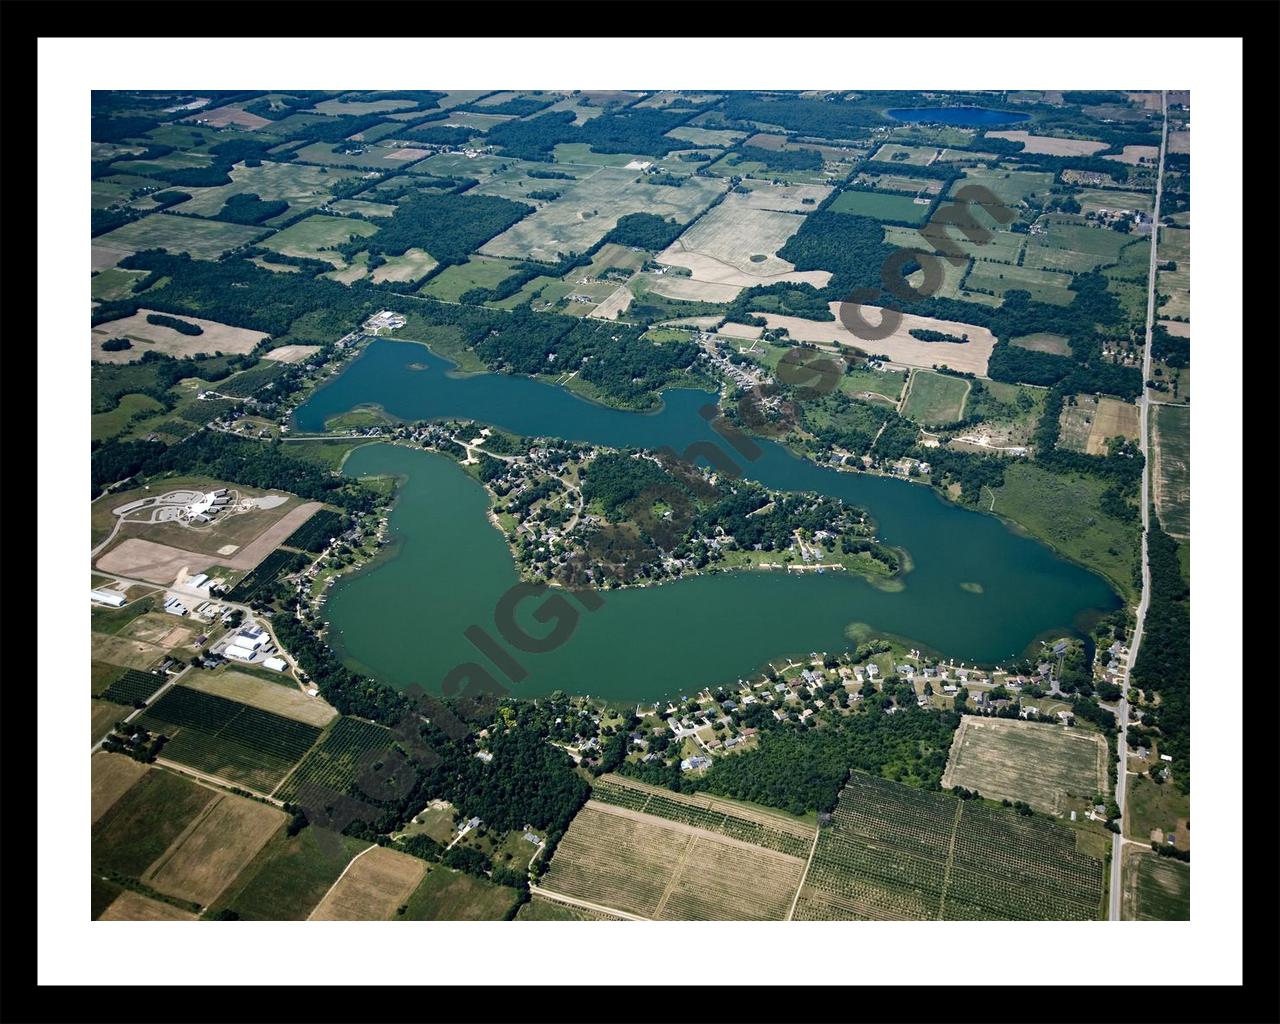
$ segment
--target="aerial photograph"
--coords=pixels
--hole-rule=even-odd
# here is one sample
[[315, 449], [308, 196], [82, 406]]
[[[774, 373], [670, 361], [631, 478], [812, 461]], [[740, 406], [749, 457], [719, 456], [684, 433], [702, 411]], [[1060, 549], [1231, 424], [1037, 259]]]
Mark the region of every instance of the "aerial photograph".
[[[1191, 89], [912, 91], [689, 89], [636, 89], [451, 89], [424, 65], [429, 90], [94, 90], [90, 96], [90, 257], [90, 436], [73, 442], [91, 461], [90, 661], [63, 659], [66, 679], [89, 670], [91, 731], [87, 775], [91, 821], [65, 816], [58, 830], [87, 836], [90, 882], [74, 891], [84, 921], [660, 922], [1190, 921]], [[1169, 64], [1114, 68], [1131, 86], [1179, 73]], [[59, 628], [85, 609], [63, 585]], [[67, 283], [84, 251], [63, 252]]]

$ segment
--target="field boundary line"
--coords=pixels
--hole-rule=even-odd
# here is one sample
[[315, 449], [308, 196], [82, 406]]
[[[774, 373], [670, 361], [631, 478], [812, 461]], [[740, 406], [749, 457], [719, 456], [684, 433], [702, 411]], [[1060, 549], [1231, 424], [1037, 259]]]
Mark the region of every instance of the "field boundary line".
[[742, 849], [774, 858], [796, 863], [801, 862], [799, 857], [746, 841], [674, 820], [636, 811], [626, 808], [589, 799], [584, 807], [632, 819], [651, 826], [693, 835], [710, 843]]
[[157, 757], [156, 764], [183, 775], [188, 776], [225, 795], [227, 791], [240, 790], [251, 793], [253, 797], [266, 800], [276, 806], [283, 807], [283, 802], [245, 784], [232, 782], [222, 778], [161, 757]]
[[335, 881], [316, 904], [308, 915], [307, 920], [311, 920], [316, 909], [321, 906], [338, 885], [354, 863], [364, 855], [373, 849], [379, 848], [377, 844], [373, 844], [352, 857], [352, 858]]
[[799, 896], [803, 889], [814, 858], [821, 830], [819, 826], [815, 828], [812, 846], [798, 885], [795, 892], [791, 905], [785, 918], [786, 921], [791, 921], [798, 903]]
[[904, 384], [896, 409], [897, 414], [901, 415], [904, 408], [909, 397], [916, 370], [916, 368], [912, 367], [908, 369], [907, 381]]
[[698, 840], [698, 836], [690, 835], [687, 840], [686, 845], [666, 885], [654, 910], [653, 919], [657, 920], [661, 919], [662, 912], [671, 894], [678, 883], [691, 851]]
[[543, 888], [531, 885], [530, 890], [531, 895], [536, 895], [569, 905], [611, 915], [623, 920], [645, 922], [651, 919], [625, 912], [602, 904], [598, 904]]
[[215, 808], [223, 802], [227, 794], [218, 793], [174, 839], [165, 850], [143, 872], [138, 879], [150, 885], [156, 875], [173, 857], [181, 846], [190, 836], [212, 813]]
[[964, 800], [957, 801], [957, 805], [945, 867], [937, 919], [943, 920], [950, 881], [950, 876], [955, 857], [956, 840], [964, 808]]

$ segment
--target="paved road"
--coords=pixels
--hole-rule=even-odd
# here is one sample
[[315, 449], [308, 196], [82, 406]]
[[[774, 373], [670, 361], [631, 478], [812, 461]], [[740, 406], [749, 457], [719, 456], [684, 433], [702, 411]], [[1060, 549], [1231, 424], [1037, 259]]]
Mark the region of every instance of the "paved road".
[[[1115, 799], [1121, 810], [1122, 829], [1127, 777], [1127, 751], [1126, 734], [1129, 712], [1127, 697], [1127, 685], [1139, 652], [1150, 595], [1150, 574], [1148, 558], [1149, 499], [1149, 485], [1151, 470], [1147, 440], [1150, 402], [1145, 382], [1151, 379], [1152, 334], [1155, 311], [1155, 294], [1158, 236], [1164, 160], [1167, 141], [1167, 115], [1166, 96], [1162, 90], [1162, 136], [1159, 155], [1155, 201], [1153, 212], [1143, 373], [1144, 387], [1139, 401], [1140, 421], [1140, 446], [1145, 462], [1141, 485], [1142, 547], [1142, 592], [1136, 615], [1136, 623], [1130, 648], [1125, 682], [1126, 690], [1116, 711], [1119, 728], [1117, 745], [1119, 761]], [[1118, 921], [1121, 916], [1122, 856], [1124, 842], [1120, 834], [1113, 835], [1109, 919]]]

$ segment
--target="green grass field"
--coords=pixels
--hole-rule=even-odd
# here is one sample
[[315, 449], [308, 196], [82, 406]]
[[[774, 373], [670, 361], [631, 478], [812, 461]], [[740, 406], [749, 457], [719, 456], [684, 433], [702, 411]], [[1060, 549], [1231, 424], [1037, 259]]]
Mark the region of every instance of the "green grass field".
[[1062, 554], [1104, 575], [1127, 601], [1137, 601], [1137, 595], [1133, 576], [1140, 540], [1137, 524], [1122, 522], [1102, 513], [1098, 506], [1107, 482], [1091, 476], [1071, 476], [1048, 472], [1030, 463], [1016, 463], [1006, 468], [1004, 486], [995, 490], [994, 512], [1015, 522]]
[[515, 901], [515, 889], [499, 886], [441, 865], [432, 864], [425, 878], [410, 897], [404, 915], [393, 916], [393, 920], [419, 921], [436, 920], [501, 920]]
[[304, 920], [340, 875], [352, 858], [370, 845], [367, 841], [320, 830], [312, 825], [293, 837], [286, 836], [283, 830], [275, 834], [219, 899], [212, 909], [231, 909], [245, 920]]
[[339, 255], [323, 252], [326, 248], [338, 245], [356, 236], [367, 237], [377, 232], [377, 226], [366, 221], [321, 215], [313, 215], [270, 237], [263, 243], [264, 247], [283, 254], [298, 257], [330, 260], [338, 268], [346, 264]]
[[994, 193], [999, 200], [1009, 206], [1016, 206], [1022, 200], [1030, 196], [1047, 194], [1052, 186], [1054, 177], [1053, 173], [1043, 172], [980, 168], [967, 168], [963, 179], [955, 182], [949, 191], [949, 195], [955, 195], [957, 191], [967, 185], [976, 185], [984, 187]]
[[1143, 842], [1150, 842], [1152, 830], [1159, 829], [1167, 833], [1181, 821], [1189, 819], [1189, 797], [1178, 789], [1173, 781], [1157, 783], [1146, 777], [1140, 776], [1131, 780], [1127, 794], [1125, 809], [1125, 834], [1130, 838]]
[[1023, 265], [1029, 268], [1080, 273], [1118, 262], [1123, 249], [1137, 240], [1135, 236], [1100, 227], [1090, 225], [1081, 217], [1055, 215], [1042, 221], [1048, 227], [1045, 234], [1029, 235]]
[[1051, 271], [1011, 266], [979, 260], [975, 260], [964, 280], [964, 287], [975, 291], [992, 293], [1002, 300], [1008, 291], [1021, 290], [1029, 292], [1033, 300], [1058, 305], [1069, 305], [1076, 294], [1069, 290], [1072, 279], [1069, 275]]
[[849, 395], [859, 395], [865, 392], [880, 395], [896, 404], [908, 375], [902, 371], [880, 371], [856, 368], [841, 377], [840, 389]]
[[924, 425], [948, 423], [963, 419], [965, 400], [970, 390], [970, 383], [963, 379], [917, 369], [912, 375], [907, 400], [903, 409], [904, 416]]
[[126, 430], [135, 416], [140, 418], [149, 413], [163, 411], [164, 407], [154, 399], [146, 395], [136, 394], [126, 394], [120, 398], [119, 404], [109, 412], [93, 414], [91, 418], [91, 440], [106, 440], [117, 436]]
[[839, 195], [829, 207], [831, 211], [886, 220], [917, 224], [923, 222], [931, 207], [929, 203], [917, 204], [911, 196], [881, 192], [847, 191]]
[[549, 899], [535, 897], [521, 907], [513, 920], [520, 921], [585, 921], [608, 920], [604, 915], [558, 903]]
[[1190, 528], [1190, 407], [1157, 405], [1153, 409], [1154, 414], [1153, 433], [1156, 443], [1154, 472], [1156, 477], [1155, 495], [1157, 508], [1163, 529], [1175, 537], [1188, 537]]
[[139, 877], [168, 847], [214, 796], [214, 791], [168, 771], [151, 771], [126, 792], [92, 828], [91, 860], [94, 866], [126, 876]]
[[1130, 853], [1125, 872], [1133, 872], [1127, 880], [1122, 918], [1126, 920], [1185, 921], [1190, 919], [1190, 869], [1188, 864], [1152, 853]]
[[126, 270], [112, 267], [95, 274], [91, 279], [91, 296], [96, 301], [110, 301], [131, 297], [133, 284], [147, 276], [147, 272]]
[[187, 252], [194, 258], [212, 260], [217, 258], [226, 251], [258, 238], [269, 229], [157, 213], [143, 217], [95, 239], [95, 244], [136, 251], [151, 248], [162, 248], [174, 253]]

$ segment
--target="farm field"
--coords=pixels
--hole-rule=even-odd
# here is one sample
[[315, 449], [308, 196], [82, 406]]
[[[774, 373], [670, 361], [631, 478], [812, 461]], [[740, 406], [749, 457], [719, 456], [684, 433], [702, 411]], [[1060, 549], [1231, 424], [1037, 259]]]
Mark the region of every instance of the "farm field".
[[480, 251], [484, 254], [552, 261], [564, 253], [585, 251], [615, 227], [619, 218], [629, 213], [644, 212], [685, 223], [704, 210], [725, 187], [724, 182], [700, 177], [686, 178], [680, 187], [647, 184], [638, 172], [619, 167], [603, 167], [587, 179], [567, 183], [560, 197], [522, 220], [484, 245]]
[[291, 838], [282, 830], [276, 832], [212, 905], [213, 909], [230, 909], [246, 920], [305, 920], [333, 885], [354, 856], [369, 848], [368, 841], [337, 834], [312, 825]]
[[[202, 353], [242, 354], [249, 352], [263, 339], [267, 337], [265, 333], [233, 327], [209, 320], [188, 316], [172, 318], [200, 327], [202, 333], [193, 336], [182, 333], [170, 327], [148, 323], [147, 316], [156, 314], [154, 310], [140, 309], [132, 316], [100, 324], [91, 328], [92, 359], [99, 362], [114, 363], [136, 362], [149, 350], [180, 358]], [[132, 348], [119, 351], [103, 351], [102, 346], [105, 341], [119, 337], [128, 338], [133, 344]]]
[[214, 694], [179, 685], [172, 688], [139, 719], [144, 728], [170, 736], [162, 751], [165, 759], [269, 794], [310, 748], [322, 731], [317, 727]]
[[405, 902], [406, 908], [402, 915], [393, 915], [393, 920], [416, 921], [441, 920], [502, 920], [513, 904], [516, 896], [515, 890], [509, 887], [501, 886], [442, 865], [430, 864], [426, 875]]
[[1125, 850], [1124, 887], [1121, 907], [1123, 920], [1148, 921], [1190, 921], [1190, 864], [1127, 846]]
[[301, 211], [324, 205], [331, 196], [330, 188], [351, 174], [308, 165], [264, 160], [256, 168], [240, 163], [230, 169], [231, 184], [208, 188], [187, 190], [193, 197], [174, 208], [182, 213], [212, 218], [217, 216], [231, 197], [238, 194], [251, 193], [266, 201], [283, 200], [290, 204], [284, 216], [292, 216]]
[[703, 279], [665, 275], [643, 274], [632, 280], [628, 287], [635, 297], [641, 298], [650, 292], [669, 298], [686, 301], [726, 303], [736, 298], [743, 288], [766, 282], [755, 279], [751, 285], [718, 282], [704, 278], [713, 276], [737, 278], [745, 275], [710, 258], [690, 253], [680, 253], [677, 257], [686, 263], [695, 262]]
[[[995, 344], [995, 337], [987, 328], [903, 313], [893, 334], [873, 342], [862, 341], [839, 321], [841, 303], [833, 302], [830, 307], [837, 320], [822, 322], [781, 314], [761, 313], [770, 328], [786, 327], [792, 339], [830, 346], [836, 343], [862, 350], [872, 349], [888, 356], [891, 361], [902, 365], [930, 369], [935, 365], [945, 365], [955, 370], [985, 377], [990, 353]], [[969, 335], [968, 343], [924, 342], [909, 335], [911, 329], [928, 329], [956, 336]], [[866, 323], [877, 324], [881, 318], [879, 307], [856, 306]]]
[[688, 267], [696, 278], [719, 283], [752, 285], [787, 280], [827, 280], [831, 275], [820, 272], [795, 273], [794, 265], [776, 256], [777, 252], [800, 227], [805, 219], [801, 215], [744, 206], [731, 194], [720, 205], [700, 219], [656, 258], [658, 263]]
[[280, 543], [285, 546], [311, 552], [320, 552], [336, 536], [344, 520], [340, 514], [329, 509], [321, 508]]
[[[1008, 265], [1016, 264], [1021, 250], [1028, 236], [1000, 229], [992, 220], [988, 228], [991, 232], [991, 238], [970, 240], [957, 229], [945, 229], [944, 234], [950, 240], [945, 255], [957, 253], [977, 261], [987, 260]], [[887, 224], [884, 228], [886, 244], [911, 250], [939, 251], [933, 235], [927, 240], [918, 228]], [[979, 222], [984, 219], [978, 215]]]
[[262, 357], [267, 360], [288, 364], [302, 362], [319, 351], [322, 346], [287, 344], [270, 350]]
[[1028, 236], [1023, 264], [1025, 268], [1083, 273], [1121, 261], [1121, 250], [1140, 241], [1135, 236], [1100, 227], [1090, 226], [1081, 218], [1054, 215], [1043, 222], [1046, 229], [1045, 233]]
[[778, 184], [754, 180], [745, 180], [740, 184], [750, 190], [746, 193], [732, 193], [730, 197], [739, 209], [760, 209], [804, 214], [811, 212], [829, 196], [833, 188], [826, 185], [802, 184]]
[[1078, 191], [1074, 197], [1080, 205], [1082, 213], [1097, 212], [1101, 210], [1115, 211], [1120, 210], [1130, 210], [1141, 211], [1149, 215], [1154, 201], [1152, 194], [1123, 190], [1086, 188]]
[[183, 832], [218, 794], [213, 790], [168, 771], [151, 770], [126, 791], [94, 824], [92, 832], [91, 858], [94, 868], [137, 879]]
[[1109, 788], [1107, 772], [1108, 747], [1101, 734], [1012, 719], [988, 719], [965, 715], [955, 735], [946, 772], [941, 780], [944, 791], [958, 785], [980, 793], [990, 799], [1028, 802], [1034, 809], [1061, 816], [1067, 809], [1068, 798], [1090, 802], [1095, 795], [1107, 795]]
[[254, 857], [271, 836], [283, 826], [289, 816], [277, 808], [229, 794], [217, 794], [191, 825], [143, 874], [140, 880], [160, 893], [208, 906]]
[[798, 857], [806, 857], [813, 838], [814, 826], [788, 815], [749, 808], [743, 804], [703, 794], [690, 795], [678, 794], [661, 787], [650, 786], [622, 775], [608, 774], [597, 779], [592, 788], [592, 799], [682, 823]]
[[389, 217], [393, 215], [396, 209], [395, 205], [356, 199], [344, 199], [327, 204], [329, 209], [340, 214], [359, 214], [372, 217]]
[[227, 595], [230, 600], [246, 604], [274, 584], [279, 577], [288, 570], [295, 560], [295, 554], [280, 548], [269, 553], [260, 563], [231, 588]]
[[1157, 270], [1157, 292], [1169, 297], [1159, 305], [1158, 316], [1169, 318], [1190, 319], [1190, 228], [1171, 228], [1161, 226], [1158, 244], [1158, 259], [1161, 264], [1172, 260], [1178, 269], [1171, 271]]
[[147, 272], [126, 270], [112, 267], [95, 274], [91, 279], [91, 298], [100, 301], [109, 301], [131, 297], [133, 285], [147, 277]]
[[505, 260], [476, 256], [472, 256], [466, 263], [447, 267], [421, 287], [418, 294], [450, 302], [458, 302], [464, 293], [474, 288], [492, 289], [516, 272], [517, 265]]
[[883, 220], [918, 224], [924, 221], [932, 206], [931, 202], [918, 203], [912, 196], [882, 192], [849, 190], [842, 193], [828, 208], [833, 211]]
[[[162, 248], [174, 253], [187, 252], [195, 259], [214, 260], [230, 249], [237, 248], [266, 234], [271, 229], [177, 216], [161, 212], [143, 217], [94, 239], [94, 248], [108, 249], [118, 254], [109, 262], [112, 266], [125, 254], [151, 248]], [[95, 269], [106, 269], [99, 266], [95, 259]]]
[[361, 772], [377, 758], [377, 753], [391, 748], [393, 736], [389, 729], [356, 718], [340, 717], [330, 727], [319, 743], [315, 745], [275, 794], [278, 799], [295, 802], [305, 802], [310, 799], [309, 790], [317, 787], [323, 796], [333, 792], [345, 793]]
[[147, 765], [138, 762], [123, 754], [98, 750], [91, 758], [91, 822], [96, 822], [130, 789], [151, 770]]
[[90, 740], [92, 744], [105, 737], [115, 723], [130, 713], [133, 709], [127, 706], [96, 699], [91, 699], [91, 733]]
[[545, 897], [535, 895], [521, 907], [513, 920], [520, 921], [589, 921], [622, 920], [608, 915], [565, 904]]
[[1047, 333], [1039, 333], [1011, 339], [1011, 345], [1033, 351], [1046, 352], [1052, 354], [1069, 356], [1071, 351], [1068, 339], [1064, 336]]
[[803, 859], [760, 847], [672, 820], [592, 800], [579, 812], [559, 845], [540, 888], [641, 917], [656, 920], [780, 920], [785, 917], [804, 869]]
[[[942, 273], [942, 280], [931, 294], [939, 298], [952, 299], [988, 306], [999, 306], [1003, 302], [1002, 297], [971, 291], [965, 286], [965, 280], [976, 260], [966, 259], [957, 265], [948, 259], [938, 259], [936, 266]], [[926, 271], [922, 268], [907, 276], [908, 283], [919, 291], [924, 287], [926, 280]], [[916, 249], [920, 250], [923, 240], [916, 236]]]
[[429, 151], [410, 147], [396, 147], [378, 144], [365, 145], [360, 153], [344, 153], [335, 149], [334, 143], [316, 142], [296, 150], [296, 159], [306, 163], [324, 165], [332, 167], [385, 171], [400, 171], [429, 155]]
[[102, 921], [194, 921], [198, 918], [195, 913], [170, 904], [140, 894], [131, 890], [123, 890], [96, 919]]
[[1003, 139], [1024, 144], [1023, 152], [1061, 156], [1087, 156], [1107, 148], [1107, 143], [1094, 140], [1065, 138], [1033, 135], [1025, 131], [988, 131], [984, 137]]
[[426, 872], [428, 864], [417, 858], [383, 847], [374, 846], [357, 856], [309, 915], [308, 920], [346, 921], [389, 920], [414, 891]]
[[366, 221], [315, 214], [273, 235], [263, 242], [264, 247], [289, 256], [327, 260], [340, 270], [346, 263], [340, 255], [324, 251], [357, 236], [366, 237], [377, 232], [377, 226]]
[[907, 397], [902, 409], [902, 416], [926, 426], [956, 422], [964, 418], [965, 401], [971, 389], [970, 383], [964, 379], [922, 370], [914, 370], [911, 375]]
[[333, 708], [318, 697], [309, 697], [287, 678], [275, 682], [221, 666], [211, 671], [202, 671], [188, 675], [184, 684], [198, 691], [235, 701], [297, 721], [321, 728], [338, 715]]
[[370, 280], [376, 284], [386, 282], [406, 283], [419, 280], [437, 266], [437, 261], [427, 252], [419, 248], [410, 248], [402, 255], [388, 258], [371, 273]]
[[1096, 412], [1085, 449], [1087, 454], [1098, 455], [1107, 453], [1108, 439], [1118, 436], [1134, 441], [1139, 439], [1139, 411], [1136, 404], [1109, 397], [1103, 397], [1098, 399]]
[[981, 292], [989, 292], [1003, 300], [1007, 292], [1015, 289], [1029, 292], [1033, 300], [1058, 305], [1069, 305], [1076, 295], [1069, 287], [1073, 279], [1068, 275], [1045, 270], [1008, 266], [975, 259], [962, 285], [966, 289]]
[[1153, 406], [1152, 433], [1154, 468], [1154, 500], [1163, 530], [1181, 540], [1190, 536], [1190, 407], [1157, 404]]
[[964, 186], [975, 185], [987, 188], [1006, 206], [1016, 209], [1026, 197], [1047, 195], [1052, 186], [1054, 174], [1045, 172], [979, 168], [967, 168], [962, 179], [954, 183], [947, 194], [954, 196]]
[[94, 695], [121, 704], [131, 704], [135, 701], [146, 700], [166, 682], [165, 676], [126, 668], [103, 692]]
[[1038, 817], [1027, 818], [1001, 808], [991, 809], [976, 801], [961, 801], [945, 793], [927, 792], [854, 772], [840, 797], [831, 826], [819, 830], [818, 846], [795, 909], [796, 920], [1096, 920], [1102, 910], [1102, 862], [1077, 852], [1075, 831]]
[[870, 156], [873, 162], [884, 164], [899, 163], [916, 166], [925, 166], [934, 162], [937, 158], [939, 150], [935, 147], [925, 147], [892, 143], [884, 143]]

